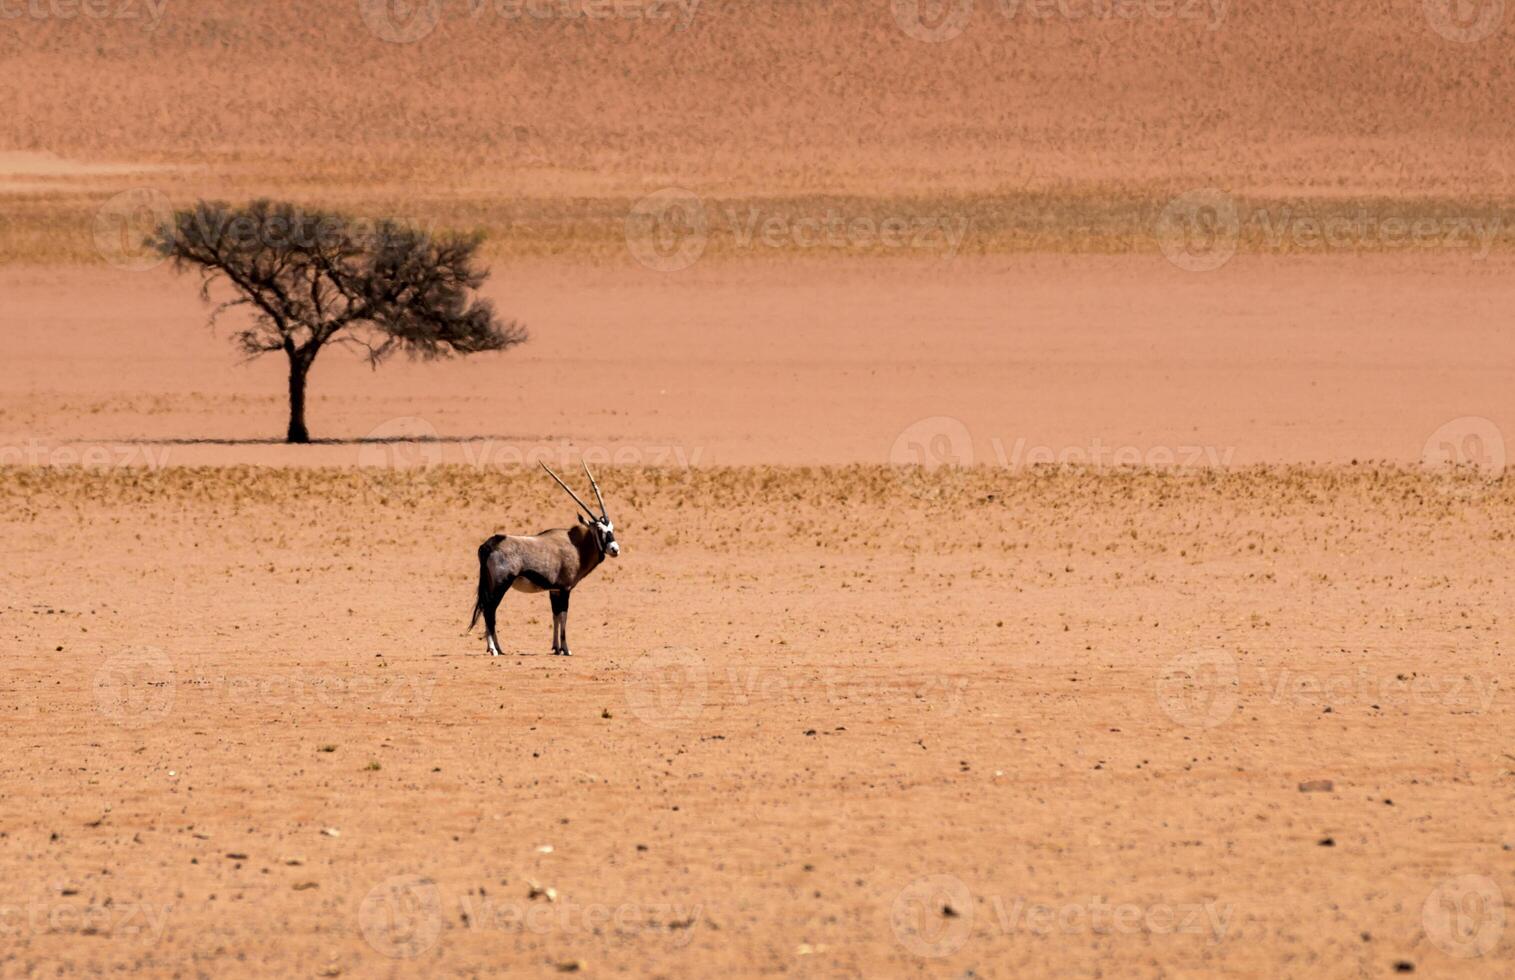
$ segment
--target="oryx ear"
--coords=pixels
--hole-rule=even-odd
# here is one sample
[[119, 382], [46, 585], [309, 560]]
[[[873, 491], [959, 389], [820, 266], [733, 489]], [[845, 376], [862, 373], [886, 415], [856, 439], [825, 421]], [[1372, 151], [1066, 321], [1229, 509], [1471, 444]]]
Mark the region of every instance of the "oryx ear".
[[581, 524], [585, 526], [589, 526], [589, 523], [582, 514], [577, 514], [576, 516], [579, 524]]

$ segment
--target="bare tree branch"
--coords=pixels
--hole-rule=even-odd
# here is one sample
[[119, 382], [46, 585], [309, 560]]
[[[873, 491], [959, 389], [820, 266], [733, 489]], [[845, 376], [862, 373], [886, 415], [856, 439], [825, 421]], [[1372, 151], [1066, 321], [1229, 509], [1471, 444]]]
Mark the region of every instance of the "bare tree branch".
[[304, 379], [321, 348], [329, 343], [359, 348], [374, 368], [398, 351], [420, 360], [503, 350], [527, 341], [528, 333], [518, 322], [499, 320], [491, 303], [475, 295], [489, 275], [477, 262], [480, 235], [433, 235], [389, 221], [361, 222], [342, 214], [259, 200], [239, 209], [220, 202], [202, 202], [178, 213], [153, 236], [152, 245], [180, 271], [197, 271], [202, 300], [210, 303], [212, 284], [225, 280], [240, 296], [217, 306], [210, 317], [212, 327], [223, 313], [240, 306], [249, 307], [252, 323], [233, 335], [237, 346], [251, 358], [282, 349], [290, 360], [291, 441], [308, 441], [303, 419]]

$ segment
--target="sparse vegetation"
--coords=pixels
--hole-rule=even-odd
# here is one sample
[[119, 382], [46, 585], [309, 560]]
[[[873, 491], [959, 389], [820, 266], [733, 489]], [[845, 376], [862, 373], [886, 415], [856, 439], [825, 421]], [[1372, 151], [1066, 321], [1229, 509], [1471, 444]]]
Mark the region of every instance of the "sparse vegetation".
[[237, 345], [249, 358], [282, 351], [289, 361], [289, 419], [286, 440], [291, 443], [310, 442], [305, 416], [306, 381], [317, 355], [329, 344], [360, 349], [375, 368], [398, 351], [421, 359], [504, 350], [526, 341], [527, 333], [518, 323], [499, 321], [490, 302], [474, 295], [488, 275], [475, 259], [481, 238], [456, 234], [437, 236], [386, 220], [364, 223], [347, 215], [261, 200], [240, 208], [205, 201], [178, 213], [155, 234], [151, 245], [179, 271], [199, 272], [202, 296], [210, 302], [212, 288], [221, 282], [237, 295], [216, 305], [211, 322], [227, 311], [244, 308], [250, 319], [234, 334]]

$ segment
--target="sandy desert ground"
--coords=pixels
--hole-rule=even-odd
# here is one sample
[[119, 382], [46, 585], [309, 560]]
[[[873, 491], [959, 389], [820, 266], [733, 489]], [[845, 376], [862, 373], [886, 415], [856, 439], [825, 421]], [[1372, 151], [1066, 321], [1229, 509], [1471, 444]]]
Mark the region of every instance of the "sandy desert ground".
[[[337, 976], [1467, 976], [1515, 976], [1515, 845], [1507, 604], [1515, 494], [1506, 478], [1515, 298], [1514, 16], [1503, 3], [951, 0], [767, 3], [742, 0], [285, 0], [279, 3], [0, 0], [0, 717], [0, 975]], [[321, 354], [311, 380], [311, 446], [284, 446], [283, 363], [240, 361], [195, 289], [140, 248], [144, 230], [191, 200], [267, 196], [486, 237], [487, 295], [533, 334], [508, 354], [370, 369], [340, 349]], [[505, 658], [465, 631], [483, 537], [565, 524], [572, 510], [533, 463], [571, 469], [582, 454], [597, 466], [626, 553], [576, 590], [569, 659], [550, 657], [547, 600], [511, 594], [503, 606]]]
[[[99, 207], [127, 188], [172, 202], [269, 194], [450, 227], [485, 228], [498, 256], [624, 256], [624, 216], [640, 198], [673, 186], [699, 196], [712, 210], [807, 215], [835, 206], [850, 216], [972, 217], [971, 253], [1112, 252], [1149, 249], [1151, 224], [1172, 196], [1214, 187], [1279, 220], [1283, 212], [1503, 217], [1515, 229], [1515, 177], [1508, 163], [1515, 42], [1498, 3], [1378, 0], [1339, 7], [1297, 0], [864, 0], [818, 3], [699, 0], [292, 0], [255, 6], [224, 0], [180, 4], [158, 0], [13, 0], [0, 20], [0, 185], [7, 193], [0, 257], [8, 261], [97, 261], [89, 232]], [[1352, 250], [1390, 251], [1377, 234], [1358, 234]], [[1248, 237], [1269, 248], [1268, 235], [1247, 222]]]
[[[311, 378], [311, 433], [328, 444], [294, 448], [279, 445], [287, 415], [282, 357], [244, 362], [221, 330], [210, 330], [193, 279], [166, 272], [23, 267], [0, 272], [0, 463], [359, 465], [509, 464], [541, 456], [570, 465], [575, 451], [605, 462], [659, 465], [977, 463], [1013, 469], [1048, 461], [1229, 466], [1261, 463], [1444, 462], [1449, 438], [1457, 461], [1502, 468], [1513, 421], [1507, 365], [1515, 361], [1515, 336], [1505, 327], [1515, 298], [1510, 258], [1375, 256], [1238, 256], [1215, 273], [1188, 273], [1156, 256], [1021, 256], [928, 264], [900, 261], [717, 262], [670, 276], [637, 266], [525, 265], [499, 269], [485, 293], [532, 330], [532, 341], [515, 351], [437, 363], [392, 362], [375, 371], [346, 349], [322, 353]], [[360, 442], [408, 436], [443, 440], [409, 445]]]
[[1511, 969], [1509, 941], [1478, 888], [1507, 887], [1515, 853], [1505, 814], [1512, 776], [1507, 560], [1512, 499], [1507, 488], [1378, 468], [1264, 469], [1194, 474], [787, 468], [611, 469], [603, 475], [627, 552], [576, 592], [572, 659], [548, 657], [546, 600], [512, 595], [504, 604], [507, 657], [489, 659], [465, 627], [479, 529], [526, 525], [567, 509], [534, 475], [445, 467], [360, 481], [347, 469], [7, 470], [4, 475], [7, 754], [0, 857], [7, 882], [5, 972], [135, 969], [184, 975], [466, 975], [492, 973], [674, 976], [721, 971], [827, 975], [1388, 975], [1402, 962], [1429, 976], [1494, 976]]

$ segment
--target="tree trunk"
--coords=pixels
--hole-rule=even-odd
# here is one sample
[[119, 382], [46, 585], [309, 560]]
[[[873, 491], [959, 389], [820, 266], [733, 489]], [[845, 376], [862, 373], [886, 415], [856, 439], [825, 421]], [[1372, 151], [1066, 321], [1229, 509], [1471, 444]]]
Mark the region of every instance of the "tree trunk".
[[290, 355], [289, 394], [290, 414], [286, 442], [292, 444], [308, 444], [310, 439], [305, 420], [305, 392], [309, 363], [294, 355]]

